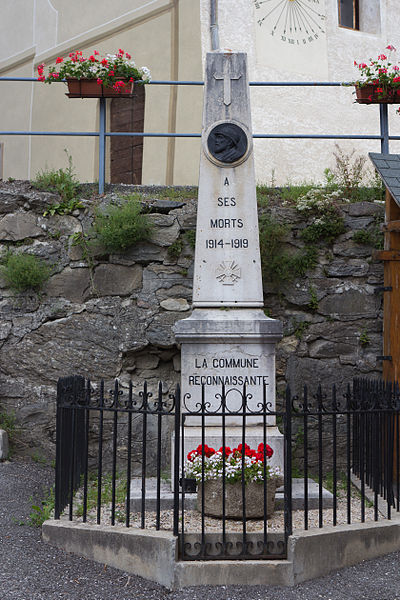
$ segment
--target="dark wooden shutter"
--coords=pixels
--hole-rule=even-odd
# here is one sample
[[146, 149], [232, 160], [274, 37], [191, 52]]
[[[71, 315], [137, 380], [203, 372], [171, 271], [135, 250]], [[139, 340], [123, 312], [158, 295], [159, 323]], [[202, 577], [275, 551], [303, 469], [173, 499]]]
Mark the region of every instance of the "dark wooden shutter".
[[[143, 142], [143, 137], [111, 137], [110, 153], [111, 157], [110, 174], [111, 183], [141, 184], [142, 180]], [[116, 131], [142, 132], [144, 127], [145, 93], [145, 85], [135, 85], [133, 98], [119, 98], [111, 100], [111, 131]]]

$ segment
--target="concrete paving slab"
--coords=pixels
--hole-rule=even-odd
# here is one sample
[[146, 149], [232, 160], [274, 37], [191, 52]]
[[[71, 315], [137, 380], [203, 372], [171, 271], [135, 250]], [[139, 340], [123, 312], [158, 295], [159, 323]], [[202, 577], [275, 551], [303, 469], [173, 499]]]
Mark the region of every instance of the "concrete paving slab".
[[[304, 509], [304, 501], [305, 495], [304, 482], [304, 478], [296, 478], [292, 480], [292, 504], [294, 510], [300, 510]], [[135, 478], [131, 480], [130, 495], [130, 507], [133, 512], [141, 512], [141, 498], [142, 482], [141, 478]], [[148, 511], [155, 511], [157, 500], [157, 482], [156, 478], [146, 478], [146, 496], [145, 509]], [[171, 486], [171, 482], [163, 480], [160, 487], [160, 502], [161, 510], [168, 510], [173, 508], [174, 502]], [[308, 507], [310, 510], [319, 508], [319, 485], [313, 480], [308, 478]], [[195, 509], [196, 505], [197, 493], [185, 493], [185, 509], [190, 510]], [[332, 508], [333, 504], [333, 495], [327, 490], [323, 488], [322, 492], [323, 508]], [[283, 486], [276, 491], [276, 497], [275, 506], [277, 510], [283, 510], [284, 500], [284, 493]]]

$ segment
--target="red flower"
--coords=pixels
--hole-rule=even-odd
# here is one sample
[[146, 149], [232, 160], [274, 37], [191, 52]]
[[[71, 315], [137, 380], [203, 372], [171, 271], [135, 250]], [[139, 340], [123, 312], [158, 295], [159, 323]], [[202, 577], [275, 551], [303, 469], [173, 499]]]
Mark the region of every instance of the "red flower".
[[118, 54], [122, 56], [124, 55], [124, 51], [121, 49], [119, 49]]
[[[273, 455], [273, 451], [271, 447], [267, 444], [266, 443], [265, 450], [265, 454], [267, 458], [269, 458]], [[264, 456], [264, 444], [262, 443], [261, 442], [258, 446], [257, 450], [258, 452], [263, 454]]]
[[391, 51], [396, 51], [396, 49], [393, 45], [389, 45], [385, 48]]
[[103, 80], [99, 78], [97, 80], [97, 84], [100, 85], [103, 83]]
[[383, 89], [378, 87], [376, 90], [377, 93], [383, 93]]
[[63, 62], [63, 57], [57, 57], [56, 62], [56, 64]]
[[[237, 448], [237, 449], [241, 454], [243, 446], [242, 444], [241, 444], [239, 444]], [[245, 453], [246, 451], [246, 450], [250, 450], [250, 447], [245, 443], [244, 449], [245, 447]]]
[[125, 55], [128, 60], [132, 59], [131, 58], [131, 55], [127, 53]]
[[95, 62], [96, 60], [95, 56], [93, 55], [92, 54], [89, 58], [89, 59], [91, 62]]
[[108, 72], [109, 77], [110, 76], [114, 76], [115, 74], [116, 73], [112, 70]]
[[94, 53], [95, 56], [100, 54], [99, 53], [99, 52], [95, 50]]
[[[231, 453], [232, 455], [232, 449], [229, 447], [225, 446], [225, 456], [228, 457]], [[223, 453], [223, 447], [220, 447], [219, 452]]]
[[188, 453], [187, 457], [187, 461], [188, 460], [192, 462], [194, 460], [195, 456], [197, 456], [198, 455], [196, 450], [192, 450], [192, 451]]
[[108, 64], [108, 60], [104, 58], [103, 58], [101, 62], [102, 65], [107, 66]]
[[45, 81], [45, 77], [44, 75], [40, 75], [37, 79], [39, 81]]
[[385, 60], [387, 59], [386, 55], [382, 54], [378, 56], [378, 60]]
[[197, 448], [196, 450], [198, 455], [200, 455], [200, 456], [204, 454], [207, 457], [209, 457], [215, 454], [215, 450], [213, 448], [207, 447], [209, 446], [205, 444], [203, 450], [203, 446], [200, 444]]
[[255, 450], [251, 449], [246, 449], [245, 452], [245, 456], [256, 458], [256, 454]]

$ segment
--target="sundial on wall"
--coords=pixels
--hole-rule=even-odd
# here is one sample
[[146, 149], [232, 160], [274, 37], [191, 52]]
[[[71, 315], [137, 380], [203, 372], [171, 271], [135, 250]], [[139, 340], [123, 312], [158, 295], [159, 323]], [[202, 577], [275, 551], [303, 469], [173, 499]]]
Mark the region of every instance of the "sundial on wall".
[[314, 78], [327, 76], [327, 56], [325, 22], [325, 0], [253, 0], [256, 31], [257, 62], [277, 69], [300, 74], [312, 74]]

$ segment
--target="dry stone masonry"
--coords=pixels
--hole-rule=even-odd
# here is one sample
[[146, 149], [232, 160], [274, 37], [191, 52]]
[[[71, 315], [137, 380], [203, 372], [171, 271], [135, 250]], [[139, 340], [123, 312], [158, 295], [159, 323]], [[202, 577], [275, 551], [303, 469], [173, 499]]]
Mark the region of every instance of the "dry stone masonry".
[[[0, 279], [0, 410], [15, 411], [18, 423], [24, 428], [23, 442], [41, 448], [43, 452], [53, 455], [55, 430], [55, 391], [58, 377], [74, 373], [89, 377], [94, 382], [104, 377], [107, 386], [115, 376], [125, 385], [131, 379], [140, 386], [145, 378], [151, 386], [161, 379], [166, 398], [180, 379], [180, 353], [173, 335], [173, 324], [191, 314], [193, 266], [193, 250], [185, 233], [194, 230], [196, 221], [196, 190], [181, 191], [179, 200], [157, 199], [157, 189], [135, 188], [144, 192], [143, 202], [147, 204], [154, 227], [151, 240], [136, 245], [123, 254], [97, 255], [91, 266], [83, 255], [80, 247], [72, 244], [74, 234], [87, 231], [91, 225], [94, 207], [116, 198], [115, 194], [83, 201], [86, 208], [64, 216], [42, 217], [49, 204], [59, 202], [58, 196], [34, 190], [28, 182], [0, 182], [0, 252], [2, 256], [10, 249], [29, 252], [44, 259], [53, 266], [53, 274], [42, 293], [14, 293]], [[347, 382], [355, 375], [377, 375], [382, 367], [375, 357], [381, 354], [381, 294], [375, 292], [383, 280], [383, 266], [372, 259], [373, 247], [354, 243], [355, 231], [368, 230], [383, 213], [383, 206], [374, 202], [341, 205], [346, 231], [331, 245], [319, 244], [318, 265], [305, 276], [275, 288], [266, 287], [264, 302], [268, 315], [283, 322], [285, 336], [277, 345], [277, 402], [287, 381], [295, 390], [305, 382], [313, 388], [318, 380], [326, 384]], [[299, 232], [302, 226], [295, 210], [280, 203], [272, 193], [267, 210], [277, 221], [293, 224], [285, 240], [287, 247], [294, 251], [301, 246]], [[182, 243], [182, 252], [176, 257], [167, 250], [178, 238]]]

